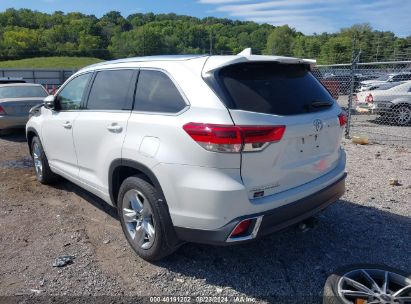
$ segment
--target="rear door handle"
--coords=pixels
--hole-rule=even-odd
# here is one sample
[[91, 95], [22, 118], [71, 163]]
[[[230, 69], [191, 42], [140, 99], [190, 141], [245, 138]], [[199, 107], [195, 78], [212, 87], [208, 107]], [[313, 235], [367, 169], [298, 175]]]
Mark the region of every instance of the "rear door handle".
[[71, 129], [72, 128], [72, 124], [68, 121], [64, 123], [63, 126], [65, 129]]
[[114, 123], [112, 124], [107, 126], [107, 130], [113, 133], [121, 133], [123, 129], [121, 126], [116, 123]]

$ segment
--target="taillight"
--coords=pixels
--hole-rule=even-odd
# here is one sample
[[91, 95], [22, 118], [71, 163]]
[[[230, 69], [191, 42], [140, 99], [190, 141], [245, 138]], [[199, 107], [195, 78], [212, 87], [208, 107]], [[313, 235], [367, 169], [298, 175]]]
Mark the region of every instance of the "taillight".
[[368, 103], [373, 103], [373, 96], [374, 95], [370, 94], [366, 97], [365, 101]]
[[347, 116], [345, 112], [344, 111], [342, 112], [338, 115], [339, 123], [341, 127], [345, 126], [347, 123]]
[[192, 138], [206, 150], [214, 152], [230, 152], [234, 153], [244, 151], [259, 151], [265, 148], [270, 143], [280, 141], [285, 131], [285, 126], [241, 126], [223, 125], [196, 123], [189, 123], [183, 126], [183, 128]]
[[5, 115], [6, 113], [3, 107], [1, 105], [0, 107], [0, 115]]
[[238, 126], [241, 130], [243, 137], [244, 144], [243, 151], [255, 151], [262, 150], [268, 144], [272, 142], [276, 142], [280, 141], [283, 135], [285, 130], [285, 126]]

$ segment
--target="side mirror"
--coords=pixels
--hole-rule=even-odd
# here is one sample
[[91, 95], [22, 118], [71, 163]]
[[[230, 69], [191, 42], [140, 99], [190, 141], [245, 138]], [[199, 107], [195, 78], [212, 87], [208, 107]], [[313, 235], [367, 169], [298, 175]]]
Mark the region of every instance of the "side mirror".
[[44, 100], [44, 104], [45, 108], [51, 109], [55, 109], [56, 103], [56, 97], [54, 95], [51, 95], [47, 96]]

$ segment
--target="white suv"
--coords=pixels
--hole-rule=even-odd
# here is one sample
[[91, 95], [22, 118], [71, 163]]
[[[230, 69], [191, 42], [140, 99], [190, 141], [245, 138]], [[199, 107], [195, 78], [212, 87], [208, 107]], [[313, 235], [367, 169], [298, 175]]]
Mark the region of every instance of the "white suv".
[[345, 191], [345, 152], [339, 147], [346, 116], [327, 91], [311, 74], [310, 67], [313, 61], [283, 57], [243, 54], [232, 56], [168, 56], [133, 58], [102, 63], [84, 68], [71, 77], [54, 96], [47, 97], [43, 107], [34, 110], [26, 128], [28, 144], [33, 157], [38, 181], [47, 184], [60, 175], [117, 207], [125, 236], [138, 255], [147, 260], [156, 260], [168, 255], [184, 242], [195, 242], [213, 244], [230, 244], [251, 240], [299, 222], [315, 214], [337, 200]]

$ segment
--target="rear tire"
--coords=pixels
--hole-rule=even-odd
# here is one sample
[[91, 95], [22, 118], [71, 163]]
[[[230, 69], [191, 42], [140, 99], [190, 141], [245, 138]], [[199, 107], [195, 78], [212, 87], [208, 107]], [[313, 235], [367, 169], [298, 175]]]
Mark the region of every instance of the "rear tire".
[[36, 136], [32, 138], [31, 149], [31, 153], [34, 164], [36, 177], [39, 182], [43, 184], [50, 184], [58, 180], [59, 176], [52, 172], [49, 166], [48, 160], [44, 152], [40, 139]]
[[130, 245], [137, 254], [146, 261], [157, 261], [173, 253], [178, 247], [178, 241], [176, 237], [167, 206], [159, 191], [149, 183], [138, 176], [131, 176], [124, 180], [120, 188], [117, 202], [117, 206], [121, 224], [124, 233]]

